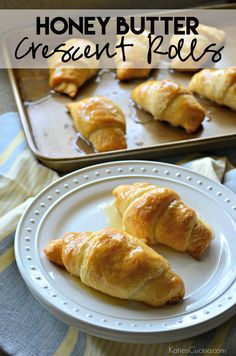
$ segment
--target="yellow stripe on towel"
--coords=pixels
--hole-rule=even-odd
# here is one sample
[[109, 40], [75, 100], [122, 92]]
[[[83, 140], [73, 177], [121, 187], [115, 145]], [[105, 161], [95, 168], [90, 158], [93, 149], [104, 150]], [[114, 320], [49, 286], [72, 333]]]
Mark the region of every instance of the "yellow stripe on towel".
[[[106, 340], [92, 336], [88, 335], [86, 335], [86, 345], [84, 353], [84, 356], [90, 356], [88, 355], [99, 356], [105, 354], [101, 352], [101, 346], [100, 348], [101, 343], [106, 342], [107, 342]], [[89, 345], [89, 351], [88, 348], [88, 343]]]
[[168, 348], [167, 344], [158, 344], [152, 345], [121, 343], [103, 339], [88, 335], [86, 337], [86, 345], [85, 349], [84, 356], [99, 356], [103, 355], [116, 356], [124, 355], [135, 356], [156, 356], [154, 355], [163, 356], [168, 353]]
[[1, 165], [5, 163], [10, 156], [14, 150], [19, 144], [25, 140], [25, 139], [24, 135], [22, 131], [20, 131], [10, 144], [8, 146], [5, 150], [0, 156], [0, 163]]
[[74, 348], [76, 344], [79, 334], [78, 330], [73, 327], [69, 327], [69, 328], [65, 337], [63, 341], [55, 353], [54, 356], [59, 356], [70, 355]]
[[16, 228], [14, 224], [13, 228], [12, 226], [7, 227], [4, 231], [3, 233], [0, 229], [0, 241], [1, 241], [6, 237], [14, 232]]
[[0, 257], [0, 273], [1, 273], [13, 263], [15, 259], [14, 252], [14, 246], [12, 246], [4, 252]]

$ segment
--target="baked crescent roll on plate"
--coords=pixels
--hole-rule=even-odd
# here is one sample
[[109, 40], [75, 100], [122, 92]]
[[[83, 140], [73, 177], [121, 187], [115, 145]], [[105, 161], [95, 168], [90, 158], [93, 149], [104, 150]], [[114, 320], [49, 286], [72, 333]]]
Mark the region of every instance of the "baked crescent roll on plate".
[[125, 149], [127, 147], [125, 135], [126, 131], [126, 121], [123, 113], [119, 106], [109, 99], [105, 97], [96, 96], [94, 97], [89, 97], [77, 102], [67, 104], [66, 106], [71, 114], [76, 130], [80, 132], [85, 139], [91, 142], [97, 152], [102, 152]]
[[183, 281], [171, 268], [166, 259], [138, 239], [126, 233], [110, 228], [106, 228], [96, 232], [73, 232], [65, 234], [63, 240], [55, 240], [50, 242], [44, 251], [49, 260], [63, 267], [71, 274], [80, 277], [82, 283], [111, 296], [115, 297], [143, 302], [152, 306], [160, 306], [166, 303], [174, 303], [182, 299], [185, 293]]
[[194, 75], [191, 80], [189, 84], [189, 90], [217, 103], [217, 104], [227, 106], [233, 110], [236, 110], [236, 67], [230, 67], [232, 68], [220, 69], [205, 69]]
[[[115, 57], [115, 62], [117, 70], [117, 78], [122, 81], [130, 80], [137, 78], [146, 78], [149, 74], [152, 68], [147, 62], [146, 58], [148, 46], [148, 38], [149, 32], [145, 30], [142, 34], [136, 35], [129, 31], [124, 37], [125, 39], [125, 43], [133, 44], [133, 47], [126, 47], [125, 51], [126, 57], [126, 61], [123, 61], [122, 55], [118, 53]], [[122, 36], [118, 35], [117, 38], [118, 39], [116, 45], [118, 45]]]
[[[181, 57], [185, 58], [189, 55], [191, 46], [191, 42], [195, 39], [197, 40], [197, 44], [194, 50], [194, 57], [199, 58], [203, 54], [205, 49], [210, 45], [214, 43], [218, 46], [213, 48], [215, 49], [224, 43], [225, 39], [225, 31], [213, 27], [200, 24], [197, 28], [198, 35], [193, 34], [177, 35], [173, 35], [170, 41], [170, 45], [174, 45], [177, 47], [180, 40], [183, 39], [184, 41], [183, 47], [181, 49]], [[201, 59], [195, 62], [191, 57], [186, 60], [182, 62], [177, 56], [171, 62], [171, 68], [176, 70], [183, 71], [196, 71], [201, 68], [209, 61], [211, 57], [211, 53], [206, 53]]]
[[182, 86], [170, 80], [164, 80], [160, 81], [154, 80], [150, 80], [138, 85], [132, 92], [131, 96], [135, 103], [145, 110], [152, 114], [156, 120], [166, 121], [173, 126], [181, 126], [189, 133], [195, 132], [201, 124], [205, 116], [205, 111], [194, 96], [186, 89]]
[[115, 206], [122, 216], [123, 222], [123, 229], [129, 233], [137, 237], [145, 240], [149, 244], [161, 243], [170, 247], [178, 251], [187, 252], [196, 259], [200, 259], [208, 247], [213, 237], [212, 231], [198, 216], [194, 210], [184, 204], [179, 195], [173, 190], [166, 187], [162, 187], [145, 183], [137, 183], [130, 185], [121, 185], [114, 189], [113, 194], [115, 198]]
[[[67, 62], [63, 62], [61, 58], [61, 53], [55, 53], [49, 60], [49, 86], [57, 92], [60, 93], [65, 94], [73, 98], [75, 97], [79, 89], [84, 83], [95, 75], [98, 71], [99, 64], [97, 60], [93, 58], [82, 58], [77, 62], [71, 60]], [[91, 42], [84, 39], [79, 39], [77, 38], [68, 40], [63, 48], [64, 50], [68, 50], [72, 47], [77, 48], [79, 47], [83, 51], [86, 46], [90, 46], [95, 52], [95, 45]]]

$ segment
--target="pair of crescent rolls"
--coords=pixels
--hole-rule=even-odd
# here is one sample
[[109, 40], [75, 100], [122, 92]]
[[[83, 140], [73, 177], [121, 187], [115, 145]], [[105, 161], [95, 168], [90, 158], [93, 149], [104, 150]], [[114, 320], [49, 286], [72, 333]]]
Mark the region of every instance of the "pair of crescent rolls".
[[[196, 38], [197, 44], [194, 50], [194, 57], [199, 58], [204, 52], [208, 45], [214, 44], [218, 47], [224, 43], [225, 39], [225, 31], [213, 27], [200, 24], [197, 28], [198, 35], [193, 34], [177, 35], [172, 36], [170, 41], [170, 45], [173, 45], [177, 47], [180, 40], [184, 40], [183, 48], [182, 46], [181, 51], [181, 57], [185, 58], [189, 55], [191, 46], [191, 42]], [[196, 71], [204, 66], [210, 59], [212, 55], [208, 54], [203, 56], [201, 59], [196, 62], [191, 58], [189, 58], [183, 62], [177, 57], [172, 60], [170, 65], [171, 69], [182, 71]]]
[[110, 228], [106, 228], [96, 232], [86, 232], [80, 233], [76, 232], [66, 233], [63, 239], [51, 241], [46, 247], [44, 251], [49, 260], [63, 267], [70, 273], [79, 277], [84, 284], [109, 295], [123, 299], [141, 301], [152, 306], [160, 306], [169, 303], [174, 303], [182, 299], [185, 293], [184, 284], [181, 278], [172, 270], [168, 261], [138, 239], [126, 233]]
[[109, 99], [105, 97], [96, 96], [84, 99], [78, 102], [67, 104], [67, 107], [72, 117], [76, 130], [79, 131], [86, 140], [90, 141], [97, 152], [103, 152], [123, 149], [127, 148], [125, 133], [126, 135], [126, 121], [123, 113], [119, 106]]
[[217, 104], [227, 106], [233, 110], [236, 110], [236, 67], [230, 67], [232, 68], [220, 69], [205, 69], [194, 75], [191, 80], [189, 86], [190, 91], [191, 91], [217, 103]]
[[[99, 63], [96, 59], [90, 58], [84, 58], [80, 59], [77, 65], [76, 61], [69, 60], [68, 62], [63, 62], [61, 54], [60, 52], [54, 54], [49, 60], [49, 86], [57, 92], [60, 93], [65, 94], [73, 98], [75, 97], [80, 87], [88, 80], [97, 74], [99, 67]], [[89, 45], [94, 52], [96, 48], [95, 44], [87, 40], [83, 39], [71, 39], [66, 41], [63, 50], [67, 51], [74, 48], [79, 48], [83, 51]]]
[[150, 80], [139, 85], [133, 90], [131, 96], [135, 103], [153, 115], [156, 120], [165, 121], [169, 122], [173, 126], [181, 126], [189, 133], [195, 132], [201, 124], [205, 116], [205, 111], [203, 108], [190, 92], [182, 86], [170, 80], [164, 80], [160, 81], [154, 80]]
[[146, 241], [150, 245], [157, 243], [161, 243], [170, 247], [178, 251], [187, 252], [196, 259], [200, 259], [208, 247], [213, 237], [212, 231], [198, 216], [194, 210], [184, 204], [179, 195], [173, 190], [169, 188], [157, 186], [146, 183], [136, 183], [131, 185], [122, 185], [117, 187], [113, 192], [115, 199], [115, 206], [122, 216], [123, 228], [126, 232]]
[[121, 231], [111, 228], [106, 228], [96, 232], [76, 232], [66, 233], [63, 239], [50, 241], [43, 251], [49, 260], [63, 267], [70, 273], [79, 277], [83, 283], [106, 294], [123, 299], [141, 301], [152, 306], [159, 306], [169, 303], [175, 303], [182, 299], [185, 293], [184, 282], [172, 269], [168, 261], [148, 246], [159, 242], [181, 252], [187, 252], [195, 258], [199, 260], [208, 247], [213, 237], [213, 232], [197, 215], [195, 211], [184, 204], [177, 193], [172, 189], [145, 183], [135, 183], [135, 184], [118, 186], [113, 192], [115, 199], [115, 206], [123, 218], [123, 227], [125, 231]]

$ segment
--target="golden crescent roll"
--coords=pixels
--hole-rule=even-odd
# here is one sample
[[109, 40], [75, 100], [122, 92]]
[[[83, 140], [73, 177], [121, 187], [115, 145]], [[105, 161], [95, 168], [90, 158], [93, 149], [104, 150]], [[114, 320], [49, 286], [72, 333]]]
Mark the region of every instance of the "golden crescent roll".
[[[181, 278], [173, 271], [166, 259], [161, 256], [152, 249], [138, 239], [126, 233], [110, 228], [106, 228], [96, 232], [82, 232], [84, 233], [73, 232], [65, 234], [63, 240], [55, 240], [50, 242], [44, 251], [48, 259], [53, 262], [64, 266], [67, 271], [73, 275], [80, 277], [82, 283], [111, 296], [131, 300], [140, 301], [153, 306], [161, 306], [168, 302], [173, 303], [182, 299], [184, 295], [184, 284]], [[57, 258], [59, 249], [61, 258]]]
[[204, 97], [215, 102], [220, 105], [224, 105], [236, 111], [236, 67], [230, 67], [232, 68], [220, 69], [205, 69], [194, 75], [191, 80], [189, 84], [189, 89], [193, 92], [203, 96]]
[[181, 126], [189, 133], [195, 132], [199, 127], [204, 119], [205, 113], [203, 108], [190, 92], [181, 85], [169, 80], [164, 80], [160, 81], [154, 80], [150, 80], [139, 85], [133, 90], [131, 95], [136, 104], [153, 115], [157, 120], [169, 122], [172, 126]]
[[[79, 89], [84, 83], [95, 75], [98, 71], [99, 62], [92, 58], [82, 58], [77, 62], [71, 60], [67, 62], [63, 62], [61, 58], [61, 53], [55, 53], [49, 60], [49, 86], [57, 92], [68, 95], [73, 98], [75, 97]], [[68, 50], [72, 47], [77, 48], [79, 47], [83, 52], [86, 46], [90, 46], [94, 52], [95, 50], [95, 45], [91, 42], [87, 40], [83, 39], [69, 39], [65, 44], [62, 50]]]
[[213, 235], [211, 229], [199, 218], [194, 210], [185, 205], [177, 193], [170, 188], [153, 185], [146, 183], [136, 183], [131, 185], [120, 185], [112, 192], [115, 197], [115, 207], [122, 214], [123, 227], [125, 231], [137, 237], [145, 240], [149, 244], [161, 243], [170, 247], [178, 251], [187, 252], [195, 258], [199, 260], [208, 247]]
[[[126, 57], [126, 61], [123, 61], [122, 55], [118, 53], [115, 57], [115, 62], [117, 70], [117, 78], [122, 81], [129, 80], [137, 78], [146, 78], [149, 74], [152, 68], [151, 65], [148, 64], [146, 59], [148, 46], [148, 36], [149, 32], [145, 30], [142, 34], [136, 35], [130, 31], [124, 36], [125, 40], [125, 43], [133, 44], [133, 47], [126, 47], [125, 52]], [[118, 35], [117, 37], [118, 39], [116, 45], [118, 45], [122, 36]]]
[[[181, 57], [186, 58], [189, 54], [192, 40], [195, 39], [197, 40], [197, 44], [194, 50], [194, 57], [199, 58], [203, 54], [205, 49], [211, 44], [215, 43], [218, 47], [224, 43], [225, 39], [225, 31], [213, 27], [200, 24], [197, 28], [198, 35], [193, 34], [177, 35], [173, 35], [170, 41], [170, 45], [178, 46], [180, 39], [183, 39], [184, 41], [183, 47], [181, 49]], [[211, 54], [207, 52], [200, 60], [196, 62], [191, 58], [189, 58], [183, 62], [176, 56], [171, 62], [171, 68], [176, 70], [185, 71], [195, 71], [203, 67], [206, 62], [211, 58]]]
[[92, 143], [96, 151], [99, 152], [118, 150], [127, 148], [125, 135], [126, 131], [126, 123], [124, 115], [119, 106], [109, 99], [105, 97], [95, 96], [97, 97], [90, 97], [74, 103], [70, 103], [66, 105], [69, 110], [73, 120], [76, 130], [80, 132], [83, 137]]

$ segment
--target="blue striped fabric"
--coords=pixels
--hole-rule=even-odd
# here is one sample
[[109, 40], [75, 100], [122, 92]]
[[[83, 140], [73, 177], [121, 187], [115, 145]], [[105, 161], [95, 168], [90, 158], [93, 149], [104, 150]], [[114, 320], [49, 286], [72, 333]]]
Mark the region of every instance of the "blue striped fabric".
[[0, 116], [1, 122], [0, 120], [1, 125], [0, 138], [0, 153], [2, 153], [21, 130], [19, 119], [17, 113], [6, 113], [6, 114]]
[[26, 141], [23, 138], [22, 131], [20, 126], [19, 119], [17, 113], [9, 113], [1, 116], [1, 122], [0, 145], [0, 153], [3, 153], [9, 146], [14, 139], [17, 139], [18, 135], [20, 135], [19, 139], [19, 143], [12, 149], [9, 156], [6, 161], [5, 160], [3, 164], [0, 160], [0, 174], [3, 174], [9, 170], [13, 164], [17, 157], [22, 151], [26, 149], [27, 145]]

